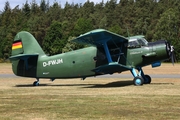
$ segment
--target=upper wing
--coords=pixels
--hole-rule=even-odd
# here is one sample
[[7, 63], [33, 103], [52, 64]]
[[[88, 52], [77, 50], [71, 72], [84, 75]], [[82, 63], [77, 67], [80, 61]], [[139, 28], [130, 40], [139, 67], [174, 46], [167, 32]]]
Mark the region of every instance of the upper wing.
[[116, 44], [124, 42], [127, 42], [128, 40], [128, 39], [124, 37], [119, 35], [103, 29], [95, 29], [97, 30], [93, 30], [82, 35], [81, 35], [74, 40], [73, 41], [80, 43], [82, 43], [91, 44], [96, 46], [99, 47], [103, 46], [103, 43], [106, 42], [107, 42], [108, 45]]

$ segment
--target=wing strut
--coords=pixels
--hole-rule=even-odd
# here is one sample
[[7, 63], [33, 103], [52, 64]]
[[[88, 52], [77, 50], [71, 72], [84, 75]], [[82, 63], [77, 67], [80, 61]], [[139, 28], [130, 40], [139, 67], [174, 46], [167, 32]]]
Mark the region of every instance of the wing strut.
[[107, 57], [108, 61], [108, 63], [112, 63], [113, 62], [108, 48], [107, 41], [109, 40], [105, 41], [102, 43]]

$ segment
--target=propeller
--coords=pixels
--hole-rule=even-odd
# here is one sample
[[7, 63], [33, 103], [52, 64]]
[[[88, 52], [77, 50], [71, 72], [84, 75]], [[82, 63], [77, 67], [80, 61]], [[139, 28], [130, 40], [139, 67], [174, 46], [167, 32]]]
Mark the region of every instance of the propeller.
[[167, 50], [169, 51], [169, 55], [172, 63], [174, 66], [175, 61], [176, 63], [175, 51], [174, 46], [170, 45], [169, 41], [168, 43], [167, 41]]
[[171, 52], [170, 56], [173, 66], [174, 64], [175, 61], [176, 63], [175, 50], [173, 46], [171, 46], [171, 47]]

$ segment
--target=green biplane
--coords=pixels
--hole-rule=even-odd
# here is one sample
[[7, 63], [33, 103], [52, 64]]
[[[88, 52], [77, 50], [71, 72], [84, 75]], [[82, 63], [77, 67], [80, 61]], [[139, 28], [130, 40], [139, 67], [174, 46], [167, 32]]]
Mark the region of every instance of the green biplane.
[[15, 37], [12, 46], [12, 55], [10, 59], [12, 63], [12, 68], [15, 75], [19, 76], [35, 78], [38, 79], [32, 84], [38, 87], [40, 78], [47, 78], [53, 81], [56, 79], [77, 78], [82, 78], [83, 80], [87, 77], [102, 75], [107, 74], [120, 73], [124, 71], [130, 71], [134, 77], [133, 82], [137, 86], [151, 83], [151, 78], [149, 75], [145, 75], [142, 69], [143, 66], [152, 65], [152, 67], [157, 67], [161, 65], [161, 62], [170, 58], [174, 59], [172, 55], [174, 51], [173, 47], [167, 41], [163, 40], [158, 41], [154, 42], [147, 42], [144, 36], [135, 36], [127, 38], [103, 29], [97, 29], [79, 36], [72, 41], [85, 44], [89, 44], [92, 46], [77, 50], [69, 52], [51, 56], [47, 56], [43, 51], [38, 43], [34, 37], [30, 33], [23, 31], [18, 33]]

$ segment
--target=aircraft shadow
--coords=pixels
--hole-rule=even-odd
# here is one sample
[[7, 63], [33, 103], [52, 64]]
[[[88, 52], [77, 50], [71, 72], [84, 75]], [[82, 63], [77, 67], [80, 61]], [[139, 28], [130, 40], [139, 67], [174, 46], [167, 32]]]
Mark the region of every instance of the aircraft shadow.
[[73, 86], [71, 87], [76, 86], [84, 86], [95, 85], [93, 84], [60, 84], [62, 85], [58, 84], [59, 85], [55, 84], [41, 84], [40, 82], [39, 86], [34, 86], [31, 84], [24, 84], [14, 86], [16, 87], [38, 87], [51, 86], [55, 86], [64, 87], [62, 86], [68, 87], [69, 85], [69, 87]]
[[[109, 88], [113, 87], [111, 88], [116, 87], [123, 87], [133, 85], [133, 82], [131, 81], [116, 81], [118, 82], [113, 82], [105, 84], [57, 84], [59, 85], [55, 84], [41, 84], [37, 87], [52, 86], [58, 86], [60, 87], [63, 86], [61, 87], [66, 86], [64, 87], [68, 86], [66, 87], [70, 86], [68, 87], [73, 86], [71, 87], [76, 86], [81, 86], [83, 88]], [[14, 87], [36, 87], [31, 84], [20, 84], [22, 85], [17, 85]]]
[[[111, 88], [120, 87], [124, 87], [133, 85], [133, 81], [129, 80], [130, 81], [118, 81], [105, 84], [40, 84], [38, 87], [53, 86], [66, 87], [81, 86], [83, 88]], [[17, 85], [14, 87], [36, 87], [36, 86], [31, 85], [33, 84], [20, 84], [22, 85]], [[174, 85], [174, 83], [151, 83], [151, 85]]]
[[133, 85], [133, 81], [116, 81], [118, 82], [113, 82], [105, 84], [96, 84], [89, 86], [83, 88], [107, 88], [120, 87], [130, 86]]
[[[20, 84], [22, 85], [17, 85], [14, 87], [36, 87], [31, 84]], [[42, 86], [49, 86], [49, 84], [40, 84], [39, 86], [41, 87]]]

